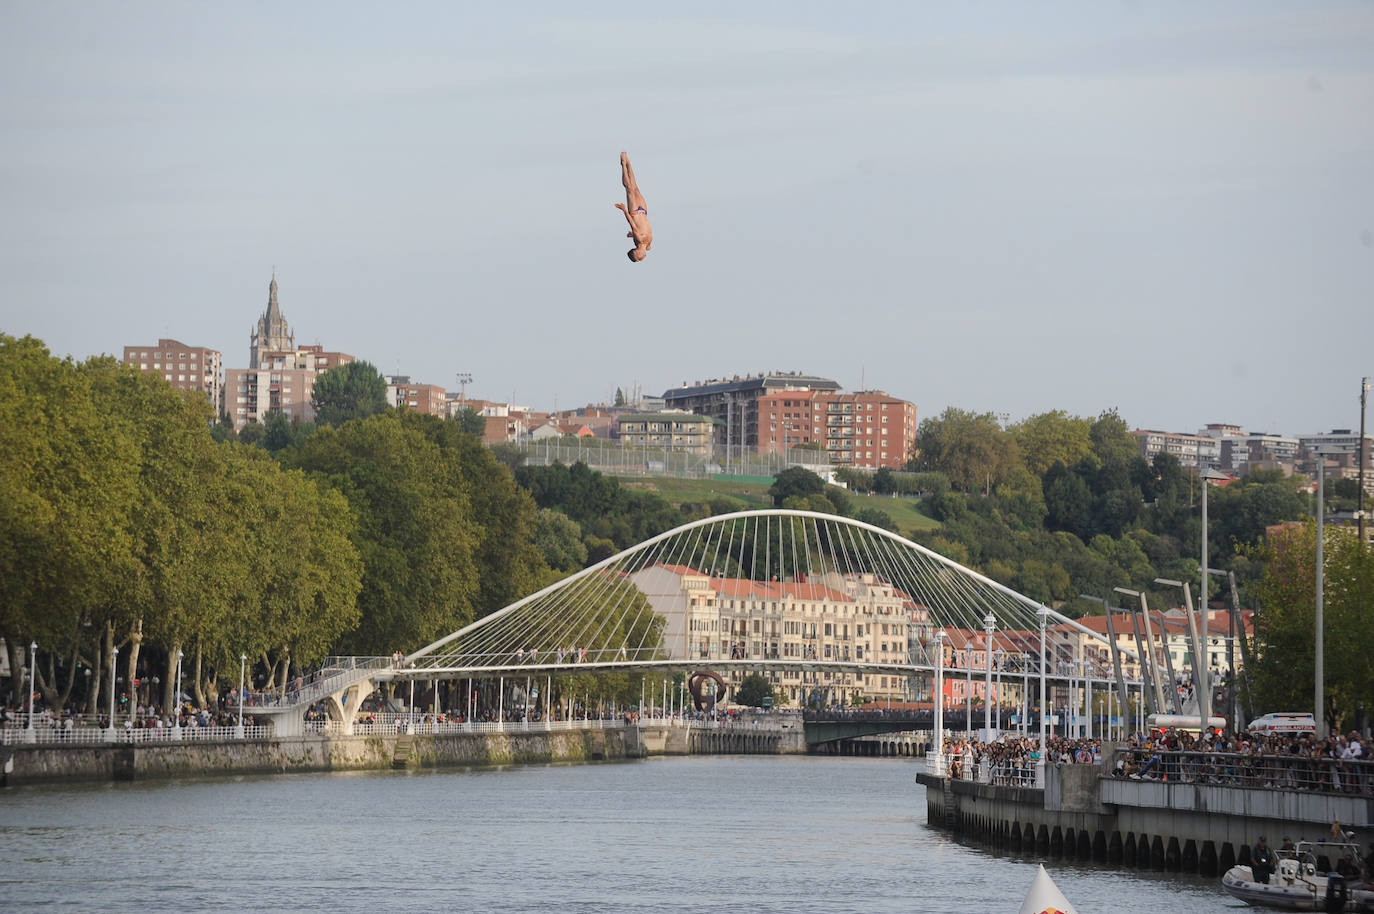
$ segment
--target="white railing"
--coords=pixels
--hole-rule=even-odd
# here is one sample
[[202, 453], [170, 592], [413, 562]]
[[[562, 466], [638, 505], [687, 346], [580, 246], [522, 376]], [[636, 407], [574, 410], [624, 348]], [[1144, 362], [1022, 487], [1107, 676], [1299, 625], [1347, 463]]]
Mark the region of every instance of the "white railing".
[[[409, 732], [417, 734], [457, 734], [547, 732], [593, 729], [617, 729], [626, 726], [624, 719], [580, 719], [545, 721], [434, 721], [416, 717], [413, 722], [405, 713], [372, 714], [368, 720], [355, 722], [352, 735], [375, 736], [386, 736]], [[343, 735], [344, 730], [342, 722], [331, 720], [306, 721], [306, 732], [335, 736]]]
[[130, 744], [167, 744], [181, 741], [214, 742], [269, 739], [272, 734], [272, 727], [262, 725], [247, 725], [241, 729], [232, 726], [214, 726], [134, 728], [117, 727], [113, 729], [88, 726], [68, 728], [40, 727], [30, 730], [20, 727], [8, 727], [0, 730], [0, 744], [9, 745], [37, 744], [45, 747], [87, 745], [107, 743]]

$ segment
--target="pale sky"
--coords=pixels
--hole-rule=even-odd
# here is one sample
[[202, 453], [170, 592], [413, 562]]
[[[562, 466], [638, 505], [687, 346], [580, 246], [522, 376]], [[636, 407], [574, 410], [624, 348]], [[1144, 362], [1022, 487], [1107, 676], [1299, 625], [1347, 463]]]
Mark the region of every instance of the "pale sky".
[[[0, 9], [0, 328], [80, 359], [166, 336], [222, 350], [227, 367], [242, 367], [275, 265], [282, 309], [300, 343], [319, 343], [452, 390], [456, 371], [472, 372], [468, 395], [559, 409], [612, 398], [617, 386], [657, 394], [682, 382], [770, 370], [798, 370], [911, 399], [924, 419], [950, 406], [1022, 417], [1056, 408], [1087, 416], [1115, 406], [1130, 425], [1188, 432], [1216, 420], [1286, 435], [1358, 426], [1359, 377], [1374, 373], [1374, 3], [1340, 3], [543, 3], [10, 3]], [[655, 248], [643, 264], [628, 262], [617, 156], [630, 151], [654, 222]]]

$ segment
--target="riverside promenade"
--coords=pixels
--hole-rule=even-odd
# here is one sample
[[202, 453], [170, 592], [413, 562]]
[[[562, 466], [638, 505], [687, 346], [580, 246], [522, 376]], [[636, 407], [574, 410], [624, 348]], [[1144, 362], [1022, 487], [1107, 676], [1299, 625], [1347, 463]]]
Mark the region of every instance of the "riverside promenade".
[[[1264, 769], [1228, 753], [1199, 752], [1149, 753], [1125, 747], [1105, 747], [1098, 764], [1047, 764], [1026, 777], [1023, 772], [1000, 771], [996, 765], [963, 765], [957, 777], [946, 777], [944, 759], [930, 759], [927, 771], [916, 776], [926, 788], [930, 824], [1001, 849], [1055, 859], [1088, 860], [1124, 867], [1215, 876], [1237, 863], [1249, 863], [1251, 847], [1258, 837], [1322, 840], [1337, 829], [1365, 847], [1374, 839], [1374, 763], [1269, 758]], [[1158, 771], [1126, 775], [1127, 768], [1142, 769], [1149, 756], [1159, 757]], [[1327, 868], [1342, 868], [1334, 852]]]
[[805, 754], [805, 738], [795, 714], [754, 714], [721, 720], [625, 715], [614, 718], [558, 721], [464, 722], [413, 721], [405, 715], [387, 715], [356, 725], [352, 734], [331, 733], [328, 726], [302, 736], [274, 737], [269, 727], [168, 728], [153, 730], [108, 730], [84, 728], [53, 732], [41, 741], [25, 741], [23, 729], [6, 730], [0, 752], [6, 785], [62, 781], [100, 781], [241, 774], [380, 769], [407, 769], [629, 759], [660, 755], [716, 754]]

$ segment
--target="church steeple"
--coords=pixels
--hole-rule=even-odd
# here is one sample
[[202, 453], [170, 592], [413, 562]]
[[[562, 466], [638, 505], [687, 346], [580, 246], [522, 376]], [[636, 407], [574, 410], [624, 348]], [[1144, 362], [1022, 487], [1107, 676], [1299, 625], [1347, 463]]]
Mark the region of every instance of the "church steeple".
[[269, 288], [269, 298], [266, 310], [258, 322], [256, 330], [252, 333], [250, 349], [250, 369], [261, 368], [260, 354], [267, 352], [290, 351], [295, 349], [294, 338], [286, 321], [281, 312], [278, 297], [278, 284], [273, 270]]
[[274, 269], [273, 271], [269, 287], [269, 300], [266, 315], [269, 322], [282, 320], [278, 301], [278, 286]]

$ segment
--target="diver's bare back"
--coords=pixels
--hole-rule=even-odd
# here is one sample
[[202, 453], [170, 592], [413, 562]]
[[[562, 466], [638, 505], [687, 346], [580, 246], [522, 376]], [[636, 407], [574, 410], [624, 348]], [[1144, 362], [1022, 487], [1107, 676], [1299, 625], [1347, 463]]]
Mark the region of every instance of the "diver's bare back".
[[627, 153], [622, 152], [620, 157], [622, 172], [622, 181], [626, 194], [626, 202], [614, 204], [625, 216], [630, 228], [627, 237], [631, 237], [635, 242], [635, 247], [626, 253], [631, 262], [640, 262], [645, 258], [652, 245], [653, 236], [648, 217], [646, 202], [639, 188]]

